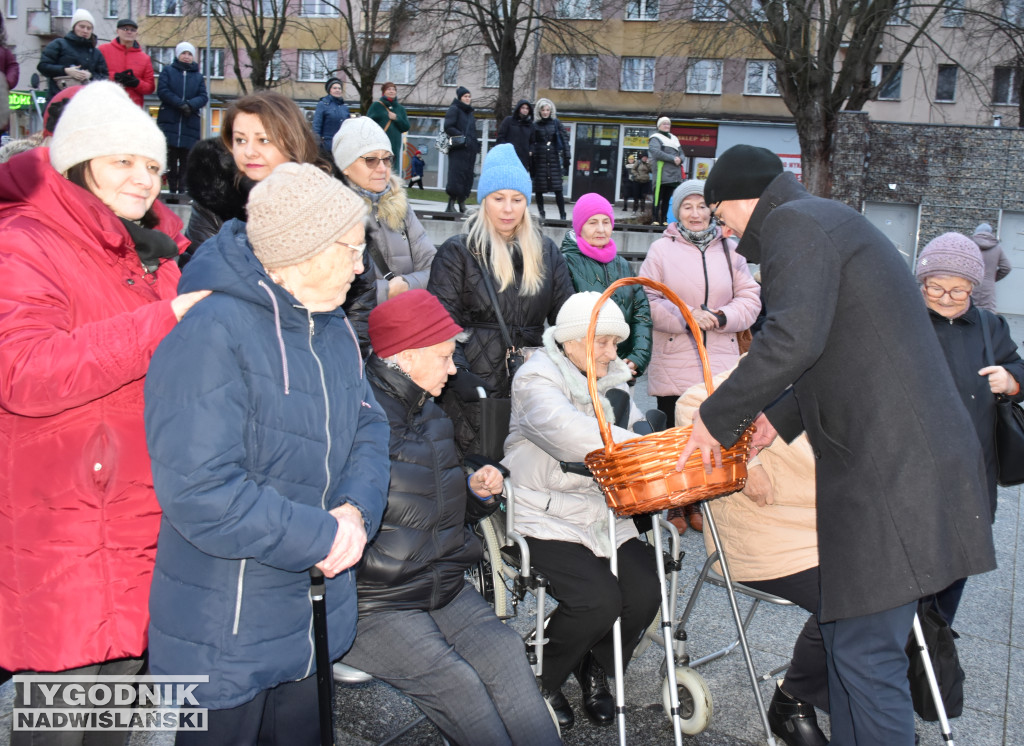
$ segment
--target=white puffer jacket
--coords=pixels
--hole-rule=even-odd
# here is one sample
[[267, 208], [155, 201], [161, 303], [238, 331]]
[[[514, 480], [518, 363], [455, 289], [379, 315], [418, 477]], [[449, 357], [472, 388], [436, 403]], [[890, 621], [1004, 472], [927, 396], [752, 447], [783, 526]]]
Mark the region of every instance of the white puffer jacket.
[[[505, 443], [504, 465], [509, 468], [516, 493], [516, 530], [525, 536], [545, 540], [557, 540], [582, 544], [600, 557], [610, 556], [612, 548], [608, 539], [608, 513], [602, 492], [591, 478], [561, 472], [559, 461], [583, 461], [586, 454], [603, 446], [595, 411], [588, 391], [586, 378], [560, 350], [553, 339], [554, 329], [550, 327], [543, 336], [544, 347], [534, 352], [517, 373], [513, 382], [510, 433]], [[624, 362], [617, 360], [610, 365], [608, 374], [597, 381], [606, 417], [612, 421], [611, 407], [603, 393], [612, 388], [627, 390], [626, 383], [632, 375]], [[619, 518], [615, 521], [617, 546], [639, 535], [631, 519]], [[612, 435], [617, 443], [639, 437], [631, 431], [612, 426]], [[631, 401], [629, 423], [633, 424], [643, 417]]]

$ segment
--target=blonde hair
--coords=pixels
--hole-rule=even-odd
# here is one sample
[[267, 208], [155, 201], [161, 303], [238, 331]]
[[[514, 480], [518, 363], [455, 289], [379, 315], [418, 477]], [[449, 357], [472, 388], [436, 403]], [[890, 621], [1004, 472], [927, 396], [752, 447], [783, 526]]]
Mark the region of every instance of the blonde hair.
[[[489, 269], [499, 283], [498, 292], [503, 291], [515, 282], [515, 272], [510, 241], [500, 234], [487, 216], [482, 205], [467, 221], [467, 246], [474, 255], [483, 259], [484, 270]], [[519, 296], [535, 296], [541, 289], [545, 275], [542, 238], [527, 209], [513, 236], [512, 242], [517, 243], [523, 257], [523, 270], [522, 283], [519, 289]]]

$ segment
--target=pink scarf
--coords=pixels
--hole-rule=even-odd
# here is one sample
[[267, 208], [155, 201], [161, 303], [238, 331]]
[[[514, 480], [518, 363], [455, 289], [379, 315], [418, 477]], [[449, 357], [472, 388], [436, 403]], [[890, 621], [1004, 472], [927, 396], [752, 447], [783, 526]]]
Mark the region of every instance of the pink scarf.
[[580, 234], [576, 236], [578, 247], [583, 254], [602, 264], [606, 264], [612, 261], [615, 257], [617, 253], [617, 248], [614, 239], [610, 239], [608, 243], [603, 247], [598, 248], [591, 245], [584, 240]]

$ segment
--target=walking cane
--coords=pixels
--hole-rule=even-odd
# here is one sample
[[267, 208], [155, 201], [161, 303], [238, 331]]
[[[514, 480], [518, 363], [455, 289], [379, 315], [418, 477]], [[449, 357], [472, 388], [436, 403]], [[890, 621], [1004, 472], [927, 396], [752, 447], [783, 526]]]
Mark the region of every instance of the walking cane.
[[312, 601], [315, 655], [316, 659], [320, 731], [320, 746], [334, 746], [332, 671], [328, 642], [327, 619], [325, 596], [326, 591], [325, 576], [319, 568], [314, 567], [309, 570], [311, 585], [310, 593]]

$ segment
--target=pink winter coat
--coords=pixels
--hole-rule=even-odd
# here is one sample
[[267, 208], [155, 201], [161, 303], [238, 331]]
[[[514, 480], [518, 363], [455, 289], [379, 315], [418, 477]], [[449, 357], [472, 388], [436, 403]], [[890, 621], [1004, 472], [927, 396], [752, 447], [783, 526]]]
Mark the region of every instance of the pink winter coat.
[[[713, 375], [732, 368], [740, 356], [735, 334], [749, 328], [756, 319], [761, 307], [759, 286], [752, 276], [743, 257], [733, 249], [729, 253], [733, 265], [730, 269], [720, 231], [703, 253], [684, 238], [674, 222], [664, 232], [663, 237], [652, 244], [638, 274], [662, 283], [671, 289], [693, 310], [704, 304], [712, 311], [723, 311], [726, 317], [726, 326], [707, 331], [705, 342]], [[647, 370], [649, 393], [653, 396], [678, 396], [703, 378], [696, 344], [678, 308], [660, 292], [645, 287], [650, 302], [653, 325], [653, 346], [651, 363]]]

